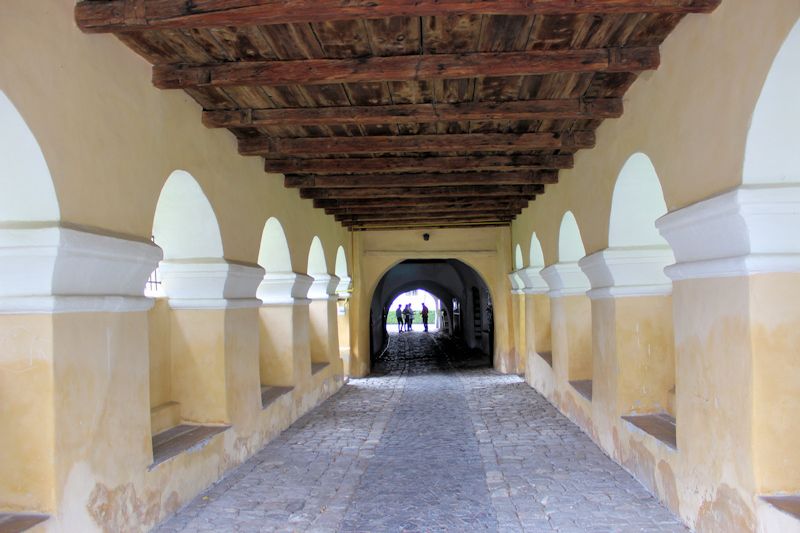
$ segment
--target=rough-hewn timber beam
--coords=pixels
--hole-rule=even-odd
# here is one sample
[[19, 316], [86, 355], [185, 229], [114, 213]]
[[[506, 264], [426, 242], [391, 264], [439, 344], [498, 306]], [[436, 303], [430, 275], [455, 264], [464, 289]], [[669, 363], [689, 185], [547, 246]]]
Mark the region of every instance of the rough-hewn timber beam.
[[534, 155], [474, 156], [408, 157], [353, 158], [343, 159], [318, 158], [312, 159], [267, 159], [265, 163], [265, 171], [289, 174], [308, 174], [379, 173], [437, 172], [481, 170], [512, 171], [548, 169], [568, 169], [574, 167], [574, 158], [570, 153], [561, 155]]
[[480, 213], [501, 211], [506, 212], [520, 213], [523, 208], [527, 206], [527, 202], [524, 204], [518, 204], [500, 203], [475, 205], [463, 204], [445, 204], [420, 206], [404, 206], [395, 208], [379, 207], [347, 207], [325, 208], [325, 213], [329, 215], [361, 215], [382, 214], [394, 209], [398, 209], [405, 213], [409, 213], [422, 214], [430, 212]]
[[494, 196], [490, 198], [441, 196], [421, 198], [350, 198], [328, 199], [316, 199], [312, 202], [315, 208], [334, 209], [353, 209], [384, 210], [388, 208], [435, 209], [452, 206], [483, 208], [498, 206], [512, 206], [526, 207], [531, 199], [527, 198], [521, 198], [515, 195], [508, 196]]
[[346, 227], [373, 227], [386, 226], [393, 227], [409, 225], [423, 225], [432, 224], [455, 225], [472, 225], [486, 223], [510, 223], [515, 217], [491, 217], [464, 217], [447, 219], [431, 218], [422, 217], [417, 219], [393, 220], [369, 221], [342, 221], [339, 223]]
[[78, 25], [84, 32], [93, 33], [164, 29], [184, 29], [279, 24], [407, 16], [430, 16], [475, 14], [524, 15], [536, 15], [628, 13], [680, 13], [709, 12], [719, 5], [720, 0], [484, 0], [477, 2], [470, 0], [319, 0], [248, 0], [244, 1], [216, 0], [110, 0], [106, 1], [82, 1], [75, 6], [75, 17]]
[[403, 198], [416, 197], [443, 196], [464, 197], [471, 196], [486, 197], [515, 195], [521, 197], [534, 196], [543, 192], [544, 187], [540, 185], [530, 185], [528, 186], [488, 186], [438, 187], [418, 187], [396, 188], [371, 187], [344, 189], [300, 189], [300, 196], [305, 199], [344, 198], [386, 198], [399, 197]]
[[476, 218], [508, 218], [517, 215], [519, 211], [500, 210], [488, 211], [477, 213], [466, 213], [454, 211], [432, 211], [421, 213], [409, 213], [401, 210], [381, 213], [363, 214], [338, 214], [334, 216], [336, 221], [352, 221], [359, 222], [386, 220], [404, 220], [424, 218], [429, 219]]
[[567, 99], [533, 100], [508, 102], [473, 102], [449, 104], [420, 104], [274, 109], [240, 109], [204, 111], [202, 115], [203, 124], [214, 128], [321, 125], [385, 124], [398, 123], [427, 123], [441, 121], [473, 121], [588, 119], [615, 118], [621, 116], [623, 109], [622, 98], [606, 98], [597, 100]]
[[193, 64], [167, 64], [153, 66], [153, 84], [162, 89], [176, 89], [256, 85], [262, 86], [302, 85], [473, 78], [479, 76], [499, 76], [538, 75], [569, 72], [635, 72], [654, 69], [659, 66], [660, 59], [658, 47], [543, 50], [515, 52], [502, 52], [392, 56], [379, 56], [351, 59], [315, 59], [272, 61], [247, 61], [199, 65]]
[[356, 137], [279, 138], [263, 137], [239, 140], [239, 153], [245, 155], [285, 154], [283, 155], [316, 154], [390, 153], [413, 152], [510, 151], [522, 151], [548, 149], [554, 150], [563, 149], [572, 150], [595, 147], [595, 133], [590, 131], [578, 131], [573, 133], [560, 134], [547, 132], [515, 134], [453, 134], [431, 135], [370, 136]]
[[296, 176], [285, 176], [284, 185], [291, 188], [324, 188], [385, 187], [437, 186], [468, 185], [522, 185], [553, 184], [557, 183], [558, 175], [556, 171], [530, 171], [526, 172], [494, 172], [472, 173], [424, 174], [371, 175]]

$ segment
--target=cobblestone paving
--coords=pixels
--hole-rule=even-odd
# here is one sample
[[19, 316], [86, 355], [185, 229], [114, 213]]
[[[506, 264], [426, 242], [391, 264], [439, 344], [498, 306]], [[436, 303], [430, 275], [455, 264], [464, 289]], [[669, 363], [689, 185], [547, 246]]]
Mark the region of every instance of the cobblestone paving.
[[598, 449], [591, 440], [518, 377], [500, 375], [488, 369], [453, 368], [451, 355], [458, 346], [441, 337], [416, 332], [392, 337], [392, 345], [382, 360], [381, 376], [351, 381], [341, 392], [304, 417], [239, 468], [235, 469], [158, 529], [163, 532], [227, 531], [260, 532], [282, 531], [347, 532], [453, 531], [668, 532], [686, 529], [639, 484]]

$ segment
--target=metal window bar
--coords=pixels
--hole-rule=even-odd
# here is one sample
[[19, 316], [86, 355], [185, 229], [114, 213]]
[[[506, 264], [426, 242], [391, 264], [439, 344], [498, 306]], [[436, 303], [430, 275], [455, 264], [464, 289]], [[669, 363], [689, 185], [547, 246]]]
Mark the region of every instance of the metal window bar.
[[[146, 285], [148, 290], [152, 293], [158, 293], [162, 282], [159, 278], [159, 272], [158, 267], [153, 271], [152, 271], [147, 281]], [[151, 235], [151, 240], [155, 245], [155, 240], [153, 235]]]

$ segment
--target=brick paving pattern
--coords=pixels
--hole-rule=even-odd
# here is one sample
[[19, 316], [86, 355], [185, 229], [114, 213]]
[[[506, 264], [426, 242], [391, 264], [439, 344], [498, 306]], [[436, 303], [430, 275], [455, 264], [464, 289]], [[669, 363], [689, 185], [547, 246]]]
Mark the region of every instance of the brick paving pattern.
[[509, 376], [459, 363], [460, 347], [442, 337], [417, 332], [393, 336], [391, 346], [380, 362], [380, 375], [366, 379], [352, 380], [338, 394], [296, 422], [288, 430], [157, 529], [162, 532], [231, 531], [254, 532], [334, 532], [468, 531], [655, 532], [686, 531], [673, 515], [587, 437], [517, 376]]

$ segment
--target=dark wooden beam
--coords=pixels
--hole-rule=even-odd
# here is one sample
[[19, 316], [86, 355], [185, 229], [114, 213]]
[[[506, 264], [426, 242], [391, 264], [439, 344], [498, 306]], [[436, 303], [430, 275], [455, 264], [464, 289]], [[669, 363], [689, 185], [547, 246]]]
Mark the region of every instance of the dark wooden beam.
[[340, 214], [334, 215], [335, 221], [349, 221], [360, 222], [385, 220], [394, 221], [423, 218], [430, 219], [474, 218], [485, 218], [489, 217], [500, 218], [507, 218], [515, 216], [519, 213], [518, 211], [500, 210], [486, 211], [478, 213], [467, 213], [456, 211], [409, 212], [402, 210], [381, 213], [361, 214]]
[[563, 73], [602, 72], [637, 72], [658, 68], [660, 59], [658, 47], [543, 50], [512, 52], [487, 52], [456, 54], [437, 54], [394, 56], [375, 56], [350, 59], [315, 59], [268, 61], [246, 61], [198, 65], [194, 64], [166, 64], [153, 66], [153, 84], [162, 89], [176, 89], [236, 86], [271, 86], [430, 80], [439, 79], [457, 79], [489, 76], [493, 77]]
[[531, 185], [529, 186], [499, 186], [425, 187], [392, 188], [374, 187], [355, 188], [345, 189], [300, 189], [300, 196], [305, 199], [342, 198], [399, 198], [441, 196], [463, 197], [476, 196], [480, 197], [507, 196], [515, 195], [521, 197], [534, 196], [543, 192], [543, 185]]
[[344, 159], [319, 158], [309, 159], [266, 159], [264, 171], [289, 174], [313, 174], [317, 175], [351, 173], [400, 173], [423, 172], [474, 171], [488, 170], [503, 171], [538, 170], [543, 169], [573, 169], [574, 159], [570, 153], [561, 155], [533, 155], [473, 156], [407, 157], [350, 158]]
[[507, 212], [517, 214], [521, 213], [522, 209], [527, 206], [527, 201], [525, 205], [506, 203], [487, 203], [479, 205], [459, 204], [445, 204], [421, 206], [379, 207], [351, 207], [325, 208], [325, 213], [329, 215], [365, 215], [382, 214], [396, 210], [400, 210], [404, 213], [411, 213], [422, 214], [430, 212], [455, 212], [464, 214], [468, 213], [472, 214], [479, 213]]
[[710, 12], [719, 5], [720, 0], [485, 0], [479, 2], [464, 0], [295, 0], [289, 2], [283, 0], [111, 0], [107, 1], [82, 1], [75, 6], [75, 20], [83, 32], [98, 33], [166, 29], [214, 28], [242, 26], [336, 21], [366, 18], [409, 17], [479, 14], [516, 15], [538, 15], [637, 13], [683, 13]]
[[463, 134], [333, 137], [274, 138], [266, 137], [239, 140], [239, 154], [246, 155], [282, 154], [286, 155], [311, 154], [398, 153], [481, 151], [511, 151], [548, 150], [592, 148], [595, 143], [595, 134], [589, 130], [563, 134], [547, 132], [545, 133], [501, 134]]
[[240, 109], [204, 111], [202, 115], [203, 122], [207, 127], [224, 128], [280, 126], [381, 124], [402, 123], [428, 123], [440, 121], [468, 121], [538, 120], [583, 119], [587, 120], [620, 117], [623, 111], [622, 98], [587, 100], [576, 99], [533, 100], [506, 102], [472, 102], [449, 104], [420, 104], [274, 109]]
[[514, 195], [510, 196], [494, 196], [489, 198], [473, 197], [461, 197], [443, 196], [420, 198], [349, 198], [327, 199], [315, 199], [313, 203], [315, 208], [332, 209], [377, 210], [384, 210], [388, 208], [429, 209], [439, 209], [451, 206], [482, 208], [499, 206], [520, 207], [526, 207], [531, 199]]
[[555, 184], [558, 180], [558, 175], [556, 171], [530, 171], [526, 172], [494, 172], [472, 173], [424, 174], [368, 175], [297, 176], [285, 176], [284, 185], [290, 188], [343, 188], [366, 187], [404, 187], [470, 185], [522, 185]]
[[470, 217], [434, 218], [429, 218], [422, 216], [418, 218], [412, 218], [393, 220], [343, 221], [339, 222], [346, 227], [359, 226], [363, 227], [372, 226], [392, 226], [430, 224], [446, 224], [450, 225], [459, 224], [463, 224], [470, 225], [484, 223], [510, 223], [514, 218], [513, 216], [501, 217], [492, 216], [482, 217]]

